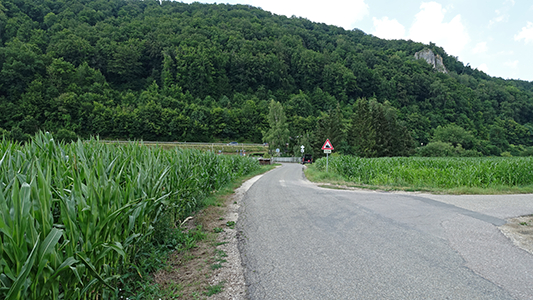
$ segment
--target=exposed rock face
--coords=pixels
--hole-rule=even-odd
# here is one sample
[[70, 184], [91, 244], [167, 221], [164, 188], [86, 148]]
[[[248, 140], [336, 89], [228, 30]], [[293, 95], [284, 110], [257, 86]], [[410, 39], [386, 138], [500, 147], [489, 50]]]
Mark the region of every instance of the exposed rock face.
[[415, 53], [415, 59], [423, 59], [428, 63], [432, 65], [437, 71], [444, 73], [448, 73], [447, 69], [446, 68], [443, 63], [442, 57], [439, 54], [435, 55], [432, 50], [428, 49], [423, 50]]

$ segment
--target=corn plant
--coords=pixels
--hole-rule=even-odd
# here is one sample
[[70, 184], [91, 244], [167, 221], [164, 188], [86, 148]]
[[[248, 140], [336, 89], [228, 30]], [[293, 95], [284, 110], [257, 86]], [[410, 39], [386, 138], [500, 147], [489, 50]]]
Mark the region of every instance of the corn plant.
[[48, 133], [40, 133], [29, 143], [22, 145], [3, 140], [0, 145], [0, 299], [109, 299], [116, 295], [115, 284], [122, 274], [127, 270], [136, 268], [134, 258], [143, 243], [149, 242], [154, 230], [154, 225], [163, 213], [169, 213], [176, 223], [198, 208], [202, 199], [235, 178], [258, 168], [257, 161], [237, 156], [230, 157], [194, 150], [165, 150], [155, 147], [146, 147], [138, 143], [123, 145], [106, 145], [94, 139], [86, 142], [79, 141], [68, 145], [56, 143]]
[[[349, 181], [362, 184], [404, 186], [450, 188], [461, 187], [478, 187], [482, 188], [506, 186], [511, 187], [529, 186], [533, 184], [533, 157], [492, 158], [431, 158], [409, 157], [377, 158], [363, 158], [348, 156], [338, 156], [330, 158], [329, 165], [332, 171], [338, 173]], [[318, 160], [315, 165], [320, 169], [325, 169], [325, 160]]]

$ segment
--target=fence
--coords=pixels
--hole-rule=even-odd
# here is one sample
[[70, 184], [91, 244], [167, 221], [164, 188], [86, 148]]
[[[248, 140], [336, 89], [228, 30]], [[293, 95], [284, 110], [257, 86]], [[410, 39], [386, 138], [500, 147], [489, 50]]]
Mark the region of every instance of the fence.
[[[133, 140], [136, 141], [141, 141], [145, 144], [157, 144], [164, 145], [162, 144], [177, 145], [201, 145], [212, 146], [210, 145], [219, 146], [233, 146], [237, 148], [239, 147], [246, 146], [267, 147], [263, 144], [245, 143], [240, 143], [233, 145], [228, 144], [230, 143], [221, 143], [187, 142], [179, 142], [157, 141], [151, 141]], [[113, 143], [117, 143], [121, 144], [122, 143], [126, 144], [132, 141], [124, 140], [100, 140], [101, 142], [113, 144]]]

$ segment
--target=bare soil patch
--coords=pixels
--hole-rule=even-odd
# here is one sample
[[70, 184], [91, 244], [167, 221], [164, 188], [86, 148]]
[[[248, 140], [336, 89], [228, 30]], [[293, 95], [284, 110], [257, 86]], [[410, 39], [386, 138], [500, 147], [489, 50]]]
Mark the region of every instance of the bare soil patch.
[[187, 222], [186, 227], [190, 230], [200, 224], [208, 235], [206, 239], [198, 242], [196, 247], [188, 251], [180, 253], [175, 252], [170, 255], [167, 263], [167, 267], [153, 274], [155, 282], [158, 284], [167, 296], [160, 299], [208, 299], [208, 289], [212, 286], [212, 278], [219, 268], [224, 268], [224, 258], [216, 251], [218, 234], [215, 232], [215, 228], [225, 229], [226, 225], [225, 215], [228, 204], [232, 202], [233, 194], [219, 199], [218, 206], [210, 206], [197, 213], [191, 220]]
[[500, 229], [504, 235], [508, 237], [515, 245], [532, 254], [533, 254], [533, 215], [528, 215], [515, 218], [509, 219], [507, 224], [500, 227]]

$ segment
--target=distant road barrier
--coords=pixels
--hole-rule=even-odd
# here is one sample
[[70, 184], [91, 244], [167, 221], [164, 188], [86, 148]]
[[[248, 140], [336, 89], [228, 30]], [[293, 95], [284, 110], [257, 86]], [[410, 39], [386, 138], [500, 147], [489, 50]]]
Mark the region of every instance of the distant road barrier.
[[298, 163], [300, 162], [300, 158], [298, 157], [274, 157], [272, 158], [273, 162], [293, 163]]

